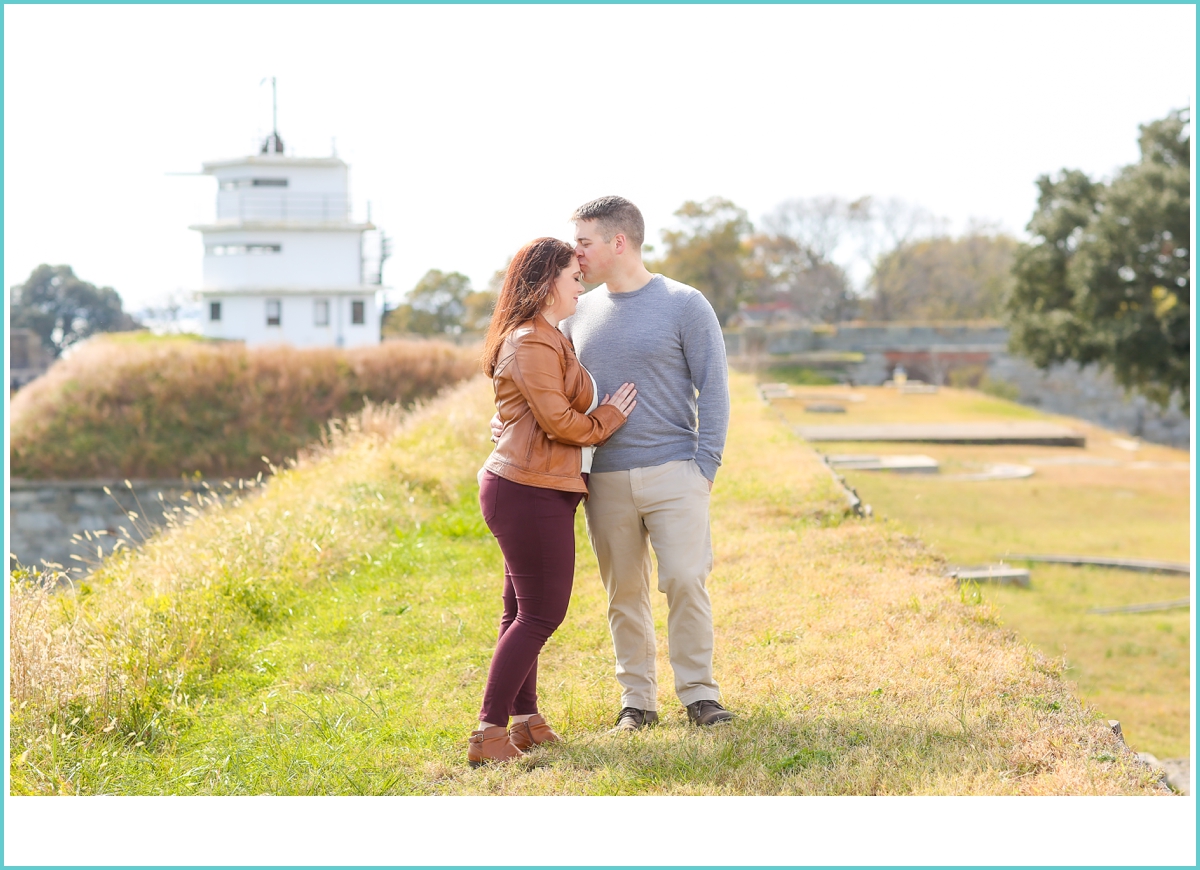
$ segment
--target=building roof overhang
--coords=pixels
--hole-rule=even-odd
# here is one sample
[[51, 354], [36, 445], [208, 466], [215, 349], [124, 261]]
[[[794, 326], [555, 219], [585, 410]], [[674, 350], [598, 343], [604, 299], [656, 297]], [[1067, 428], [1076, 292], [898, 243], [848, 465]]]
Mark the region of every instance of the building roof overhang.
[[348, 166], [345, 162], [336, 157], [292, 157], [268, 153], [206, 162], [202, 164], [202, 173], [210, 174], [218, 170], [243, 166], [258, 168], [275, 167], [319, 167], [330, 168]]
[[364, 285], [337, 286], [283, 287], [248, 287], [213, 289], [206, 288], [193, 291], [194, 295], [200, 298], [217, 297], [262, 297], [285, 296], [365, 296], [392, 289], [385, 285], [366, 284]]
[[189, 229], [205, 233], [237, 231], [303, 231], [326, 232], [332, 231], [347, 232], [363, 232], [377, 229], [370, 221], [358, 223], [347, 221], [289, 221], [285, 220], [267, 221], [233, 221], [219, 221], [214, 223], [189, 225]]

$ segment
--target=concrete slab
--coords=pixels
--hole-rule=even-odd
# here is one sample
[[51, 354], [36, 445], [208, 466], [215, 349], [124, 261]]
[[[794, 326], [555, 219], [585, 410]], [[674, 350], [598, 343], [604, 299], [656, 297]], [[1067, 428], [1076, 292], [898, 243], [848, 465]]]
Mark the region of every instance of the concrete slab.
[[1021, 569], [1006, 565], [990, 565], [988, 566], [966, 567], [954, 568], [947, 572], [946, 576], [955, 578], [960, 585], [965, 582], [986, 583], [1005, 585], [1015, 585], [1028, 588], [1030, 584], [1030, 572], [1026, 569]]
[[851, 425], [808, 425], [796, 427], [796, 434], [809, 441], [954, 443], [969, 444], [1028, 444], [1079, 447], [1086, 447], [1086, 435], [1058, 424], [1033, 421], [1018, 422], [929, 424], [923, 423], [859, 424]]
[[883, 471], [899, 473], [913, 473], [936, 474], [940, 468], [937, 460], [926, 455], [899, 455], [881, 456], [865, 454], [836, 454], [825, 457], [828, 463], [839, 470]]
[[1005, 463], [995, 463], [987, 466], [981, 472], [946, 475], [940, 479], [946, 480], [969, 481], [988, 481], [1022, 479], [1032, 476], [1035, 472], [1034, 468], [1024, 465]]
[[760, 395], [766, 400], [792, 397], [792, 391], [790, 386], [785, 383], [763, 383], [759, 385]]
[[1094, 614], [1135, 613], [1159, 611], [1186, 608], [1190, 608], [1190, 598], [1185, 598], [1169, 601], [1100, 608], [1091, 608], [1086, 612]]
[[1179, 574], [1190, 575], [1191, 569], [1190, 563], [1158, 560], [1050, 554], [1046, 555], [1028, 554], [1004, 554], [1002, 558], [1014, 561], [1052, 563], [1079, 566], [1092, 566], [1113, 568], [1138, 572]]
[[814, 403], [806, 404], [804, 410], [808, 413], [835, 413], [842, 414], [846, 413], [846, 409], [844, 405], [837, 404], [826, 402], [816, 402]]
[[866, 395], [858, 393], [839, 393], [826, 392], [820, 393], [808, 392], [810, 393], [792, 391], [794, 392], [788, 397], [803, 401], [824, 401], [848, 403], [860, 403], [866, 401]]

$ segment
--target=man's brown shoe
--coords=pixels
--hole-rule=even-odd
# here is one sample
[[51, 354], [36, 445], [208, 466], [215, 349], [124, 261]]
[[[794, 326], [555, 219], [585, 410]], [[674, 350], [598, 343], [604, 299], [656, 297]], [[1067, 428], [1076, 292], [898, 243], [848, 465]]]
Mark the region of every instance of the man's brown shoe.
[[553, 731], [540, 714], [533, 714], [529, 719], [512, 725], [508, 731], [512, 742], [522, 753], [535, 745], [546, 743], [560, 742], [561, 738]]
[[468, 760], [471, 767], [478, 767], [486, 763], [504, 761], [523, 756], [522, 751], [511, 741], [506, 727], [497, 725], [473, 731], [468, 739]]
[[652, 726], [658, 723], [658, 715], [656, 711], [645, 710], [629, 707], [623, 707], [619, 713], [614, 727], [608, 733], [613, 734], [636, 731], [648, 726]]
[[689, 722], [699, 726], [710, 726], [727, 722], [735, 718], [735, 714], [728, 711], [719, 703], [714, 700], [700, 700], [686, 706]]

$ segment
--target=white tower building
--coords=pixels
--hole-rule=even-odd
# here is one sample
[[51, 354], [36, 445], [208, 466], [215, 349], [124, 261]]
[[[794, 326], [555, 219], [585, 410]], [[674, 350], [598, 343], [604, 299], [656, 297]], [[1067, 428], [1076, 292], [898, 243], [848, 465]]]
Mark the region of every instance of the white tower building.
[[362, 247], [363, 233], [376, 228], [368, 221], [356, 222], [351, 218], [347, 164], [335, 156], [320, 158], [287, 157], [276, 132], [265, 140], [260, 155], [203, 163], [203, 173], [215, 176], [218, 182], [216, 222], [189, 227], [203, 234], [204, 250], [201, 322], [206, 337], [243, 340], [248, 345], [284, 343], [302, 347], [323, 346], [350, 347], [380, 343], [380, 307], [382, 287], [365, 282]]

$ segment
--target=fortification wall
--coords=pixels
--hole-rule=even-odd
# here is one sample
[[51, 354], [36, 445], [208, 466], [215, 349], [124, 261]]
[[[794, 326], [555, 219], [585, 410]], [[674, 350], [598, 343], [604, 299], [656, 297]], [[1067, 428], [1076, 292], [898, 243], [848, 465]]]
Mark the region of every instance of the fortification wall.
[[[57, 481], [13, 479], [9, 486], [10, 564], [13, 556], [22, 564], [35, 566], [44, 561], [59, 564], [65, 568], [82, 567], [99, 561], [98, 556], [111, 553], [124, 528], [138, 544], [156, 529], [165, 525], [167, 511], [189, 503], [183, 497], [206, 491], [207, 483], [180, 479], [131, 481], [132, 490], [122, 481], [94, 480], [65, 480]], [[74, 540], [74, 535], [82, 535], [83, 541]]]

